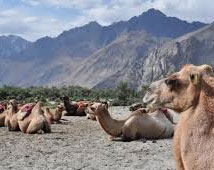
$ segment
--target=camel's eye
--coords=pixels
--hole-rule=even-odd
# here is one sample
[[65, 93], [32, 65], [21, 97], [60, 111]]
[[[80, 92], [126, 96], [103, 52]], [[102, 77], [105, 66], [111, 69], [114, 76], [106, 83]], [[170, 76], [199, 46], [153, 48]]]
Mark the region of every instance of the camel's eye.
[[179, 83], [179, 80], [177, 79], [167, 79], [166, 78], [165, 83], [171, 90], [177, 87]]

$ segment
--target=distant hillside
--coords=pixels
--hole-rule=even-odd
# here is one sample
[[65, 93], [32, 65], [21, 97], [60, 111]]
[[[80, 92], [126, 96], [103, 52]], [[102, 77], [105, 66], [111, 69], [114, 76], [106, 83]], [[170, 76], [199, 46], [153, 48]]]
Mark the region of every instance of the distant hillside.
[[[0, 59], [7, 64], [0, 63], [0, 85], [6, 84], [23, 86], [54, 85], [63, 85], [72, 84], [90, 87], [98, 86], [101, 87], [115, 87], [120, 80], [126, 80], [132, 82], [131, 86], [136, 87], [139, 83], [136, 84], [143, 75], [139, 71], [139, 75], [136, 75], [135, 70], [136, 61], [140, 61], [140, 65], [146, 60], [149, 52], [160, 47], [164, 43], [172, 39], [201, 28], [207, 24], [197, 22], [189, 23], [174, 17], [168, 17], [159, 10], [151, 9], [137, 17], [134, 17], [127, 21], [123, 21], [115, 23], [109, 26], [101, 26], [96, 22], [92, 22], [84, 26], [75, 28], [64, 32], [55, 38], [45, 37], [31, 43], [20, 38], [14, 38], [15, 36], [3, 37], [3, 43], [0, 36]], [[111, 84], [109, 79], [113, 81]], [[131, 80], [134, 78], [136, 81]]]
[[148, 57], [142, 65], [143, 70], [144, 74], [140, 82], [148, 83], [161, 78], [172, 72], [179, 70], [184, 64], [191, 63], [196, 65], [207, 64], [214, 65], [214, 24], [211, 24], [195, 32], [190, 33], [185, 35], [170, 42], [164, 45], [164, 46], [153, 51], [148, 55]]

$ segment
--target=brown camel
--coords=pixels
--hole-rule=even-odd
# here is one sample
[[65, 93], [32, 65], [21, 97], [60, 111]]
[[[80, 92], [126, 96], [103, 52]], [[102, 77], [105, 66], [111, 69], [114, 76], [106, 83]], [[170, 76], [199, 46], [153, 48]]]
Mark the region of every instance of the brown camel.
[[214, 164], [213, 160], [214, 156], [214, 151], [213, 153], [214, 145], [213, 143], [214, 139], [214, 78], [210, 76], [212, 73], [212, 68], [207, 65], [198, 66], [190, 65], [185, 65], [180, 71], [173, 74], [165, 79], [160, 80], [156, 82], [152, 83], [147, 93], [144, 98], [144, 102], [148, 104], [149, 108], [154, 109], [161, 107], [171, 108], [172, 109], [181, 112], [178, 124], [176, 128], [174, 139], [174, 156], [176, 163], [176, 170], [214, 170]]
[[48, 118], [46, 119], [50, 122], [48, 123], [60, 123], [61, 117], [62, 117], [62, 113], [64, 109], [64, 108], [61, 104], [59, 105], [58, 105], [56, 109], [54, 110], [56, 111], [51, 111], [50, 108], [46, 107], [44, 112], [46, 117]]
[[150, 113], [146, 113], [146, 109], [139, 109], [136, 111], [132, 112], [132, 113], [127, 119], [121, 120], [112, 119], [108, 111], [105, 106], [106, 105], [100, 104], [102, 105], [99, 105], [95, 113], [97, 119], [100, 125], [104, 130], [104, 131], [112, 137], [109, 138], [113, 139], [117, 137], [121, 137], [123, 142], [124, 141], [129, 141], [138, 139], [142, 138], [149, 139], [154, 139], [169, 138], [173, 136], [174, 128], [174, 126], [170, 119], [168, 119], [166, 115], [162, 111], [158, 110], [154, 112]]
[[[44, 115], [44, 113], [41, 108], [41, 102], [37, 102], [30, 113], [24, 111], [23, 113], [24, 108], [26, 108], [26, 105], [23, 106], [17, 114], [19, 126], [22, 132], [24, 133], [33, 134], [31, 133], [36, 133], [41, 130], [45, 133], [47, 133], [51, 132], [51, 128], [49, 123], [47, 119]], [[34, 104], [30, 104], [30, 107], [33, 105]], [[28, 105], [29, 107], [29, 104], [27, 104]]]
[[18, 110], [16, 101], [14, 100], [10, 100], [8, 106], [7, 105], [7, 110], [5, 110], [5, 121], [4, 125], [8, 128], [9, 131], [18, 131], [20, 130], [19, 127], [18, 123], [17, 114], [16, 114]]
[[76, 116], [77, 115], [77, 111], [78, 107], [77, 103], [71, 103], [68, 96], [63, 96], [65, 97], [60, 97], [60, 98], [63, 102], [66, 113], [65, 112], [64, 116]]

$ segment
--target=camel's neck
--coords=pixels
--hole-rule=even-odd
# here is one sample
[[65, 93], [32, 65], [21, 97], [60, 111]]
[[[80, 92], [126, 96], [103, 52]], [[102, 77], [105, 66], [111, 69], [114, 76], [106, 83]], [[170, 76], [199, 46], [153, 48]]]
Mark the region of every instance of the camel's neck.
[[197, 117], [198, 122], [200, 125], [198, 126], [214, 126], [214, 92], [214, 87], [213, 87], [209, 84], [206, 82], [201, 82], [203, 83], [202, 85], [201, 92], [199, 98], [199, 100], [197, 106], [196, 106], [194, 111]]
[[9, 110], [8, 114], [11, 118], [15, 113], [16, 115], [17, 109], [17, 107], [16, 106], [12, 106]]
[[62, 109], [57, 108], [55, 112], [57, 114], [62, 114]]
[[117, 137], [121, 136], [122, 132], [122, 128], [125, 122], [125, 120], [118, 120], [112, 119], [107, 109], [101, 108], [103, 109], [99, 109], [95, 112], [97, 112], [96, 117], [96, 118], [98, 121], [100, 125], [106, 132], [107, 133], [112, 136]]

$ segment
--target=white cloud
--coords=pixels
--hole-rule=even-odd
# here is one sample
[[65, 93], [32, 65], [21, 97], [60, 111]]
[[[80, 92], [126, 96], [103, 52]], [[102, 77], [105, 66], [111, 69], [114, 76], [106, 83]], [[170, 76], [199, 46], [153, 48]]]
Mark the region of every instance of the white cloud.
[[25, 3], [33, 6], [38, 5], [48, 5], [54, 7], [61, 8], [65, 8], [80, 9], [84, 9], [93, 8], [97, 6], [97, 5], [101, 5], [102, 4], [102, 0], [23, 0], [21, 1]]
[[27, 4], [31, 6], [37, 6], [41, 3], [40, 2], [39, 0], [21, 0], [22, 2]]
[[[51, 36], [56, 36], [65, 30], [67, 30], [77, 26], [81, 26], [91, 21], [98, 21], [101, 25], [106, 25], [123, 20], [127, 20], [134, 16], [137, 16], [150, 8], [155, 8], [160, 10], [169, 16], [173, 16], [190, 21], [198, 20], [204, 22], [210, 22], [214, 21], [214, 17], [213, 13], [214, 9], [214, 1], [206, 0], [112, 0], [108, 1], [98, 0], [21, 0], [26, 5], [12, 9], [4, 9], [0, 8], [0, 17], [4, 17], [0, 21], [0, 34], [4, 34], [7, 33], [20, 35], [30, 40], [34, 40], [46, 35]], [[63, 13], [63, 17], [50, 11], [56, 8], [58, 11]], [[74, 10], [78, 14], [71, 15]], [[39, 8], [40, 12], [35, 12], [37, 8]], [[64, 8], [68, 9], [66, 14]], [[34, 13], [31, 11], [31, 9], [34, 9]], [[43, 7], [45, 10], [41, 11]]]
[[18, 14], [17, 11], [10, 9], [8, 10], [4, 10], [0, 12], [0, 16], [3, 17], [13, 17], [17, 15]]
[[39, 19], [38, 18], [34, 16], [29, 16], [31, 17], [26, 17], [22, 20], [26, 23], [34, 23], [38, 21]]

